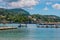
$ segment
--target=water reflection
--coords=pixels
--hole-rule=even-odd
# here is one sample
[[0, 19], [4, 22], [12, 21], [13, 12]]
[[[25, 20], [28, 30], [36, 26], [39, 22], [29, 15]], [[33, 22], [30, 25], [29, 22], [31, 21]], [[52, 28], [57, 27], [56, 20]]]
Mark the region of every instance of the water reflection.
[[[55, 29], [57, 28], [34, 28], [35, 26], [28, 25], [31, 26], [26, 29], [28, 30], [25, 30], [21, 31], [20, 29], [12, 30], [7, 30], [3, 31], [5, 30], [1, 31], [0, 29], [0, 40], [60, 40], [60, 28]], [[33, 27], [33, 28], [32, 29], [32, 27]]]

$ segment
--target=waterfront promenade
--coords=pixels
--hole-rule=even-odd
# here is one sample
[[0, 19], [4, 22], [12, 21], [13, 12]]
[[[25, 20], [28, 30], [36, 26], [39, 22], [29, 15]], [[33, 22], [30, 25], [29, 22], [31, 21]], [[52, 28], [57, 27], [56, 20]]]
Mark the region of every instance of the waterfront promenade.
[[40, 28], [60, 28], [60, 22], [53, 22], [51, 23], [43, 23], [37, 24], [37, 27]]

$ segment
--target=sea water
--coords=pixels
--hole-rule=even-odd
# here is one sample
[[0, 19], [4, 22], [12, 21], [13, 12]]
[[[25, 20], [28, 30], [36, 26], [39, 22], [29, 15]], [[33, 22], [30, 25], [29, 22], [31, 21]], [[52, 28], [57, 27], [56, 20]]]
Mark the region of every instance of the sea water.
[[[22, 31], [21, 29], [21, 31], [17, 29], [15, 30], [0, 30], [0, 40], [60, 40], [60, 28], [37, 28], [35, 24], [30, 24], [29, 26], [28, 24], [27, 30]], [[17, 26], [17, 24], [13, 24], [16, 26]], [[12, 24], [10, 25], [9, 23], [10, 27]], [[7, 25], [8, 25], [8, 24], [7, 23]]]

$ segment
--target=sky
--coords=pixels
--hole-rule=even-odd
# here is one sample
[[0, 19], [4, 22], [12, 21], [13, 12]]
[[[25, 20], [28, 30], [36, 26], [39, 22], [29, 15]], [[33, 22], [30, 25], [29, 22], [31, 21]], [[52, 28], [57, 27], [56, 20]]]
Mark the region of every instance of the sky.
[[0, 0], [0, 8], [12, 9], [17, 8], [21, 8], [27, 10], [29, 12], [31, 13], [29, 14], [34, 14], [47, 15], [53, 15], [60, 16], [60, 0]]

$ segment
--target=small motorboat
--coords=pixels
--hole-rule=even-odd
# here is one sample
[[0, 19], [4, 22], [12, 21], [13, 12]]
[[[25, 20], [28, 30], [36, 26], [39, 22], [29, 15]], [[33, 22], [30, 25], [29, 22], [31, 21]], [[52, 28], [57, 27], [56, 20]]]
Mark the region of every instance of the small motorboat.
[[19, 28], [23, 27], [27, 27], [27, 24], [21, 24], [18, 26]]
[[27, 24], [20, 24], [17, 29], [22, 30], [26, 30], [27, 28]]

